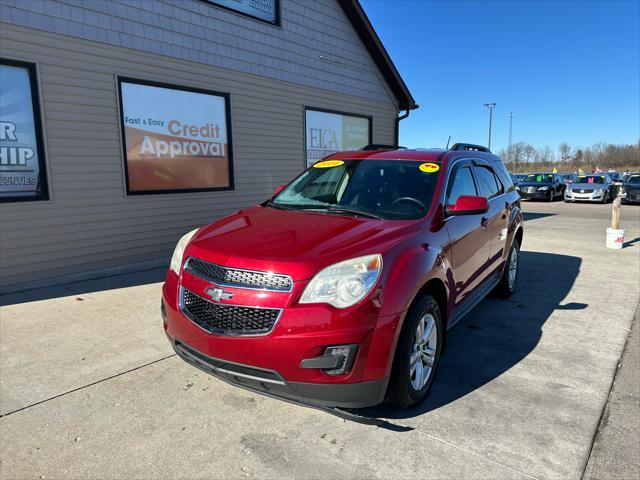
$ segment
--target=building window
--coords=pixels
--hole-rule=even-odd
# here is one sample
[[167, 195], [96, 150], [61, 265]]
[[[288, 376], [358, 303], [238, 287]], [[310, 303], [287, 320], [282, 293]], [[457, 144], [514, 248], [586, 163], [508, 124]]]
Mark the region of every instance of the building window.
[[346, 150], [358, 150], [367, 145], [372, 143], [371, 117], [335, 111], [305, 107], [305, 139], [306, 161], [308, 167], [317, 161], [335, 152]]
[[45, 164], [39, 99], [35, 64], [5, 59], [0, 59], [0, 202], [7, 202], [45, 200], [49, 199]]
[[233, 171], [229, 103], [229, 94], [124, 78], [119, 78], [118, 83], [127, 193], [131, 195], [221, 190], [233, 189]]
[[280, 25], [280, 0], [199, 0], [205, 3], [221, 7], [252, 18], [278, 26]]

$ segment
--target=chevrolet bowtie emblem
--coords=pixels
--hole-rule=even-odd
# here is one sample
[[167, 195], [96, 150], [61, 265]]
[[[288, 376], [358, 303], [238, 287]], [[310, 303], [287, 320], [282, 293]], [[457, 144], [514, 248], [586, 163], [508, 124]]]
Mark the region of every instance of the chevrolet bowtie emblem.
[[229, 300], [233, 297], [233, 293], [226, 292], [220, 288], [209, 288], [204, 292], [208, 295], [215, 301], [218, 302], [222, 300]]

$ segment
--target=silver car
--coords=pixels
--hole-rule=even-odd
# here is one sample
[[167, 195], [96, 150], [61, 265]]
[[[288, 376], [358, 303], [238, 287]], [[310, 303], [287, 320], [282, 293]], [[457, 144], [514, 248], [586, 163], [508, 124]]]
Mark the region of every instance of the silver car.
[[614, 197], [614, 191], [612, 179], [608, 174], [603, 173], [599, 174], [592, 174], [578, 175], [574, 182], [566, 187], [564, 195], [564, 201], [567, 202], [581, 201], [605, 203]]

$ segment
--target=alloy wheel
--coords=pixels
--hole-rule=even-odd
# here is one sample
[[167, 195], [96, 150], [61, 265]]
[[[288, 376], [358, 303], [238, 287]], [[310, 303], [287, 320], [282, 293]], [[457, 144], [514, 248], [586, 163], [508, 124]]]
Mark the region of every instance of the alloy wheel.
[[518, 261], [518, 253], [515, 247], [512, 251], [509, 261], [508, 270], [508, 285], [509, 289], [513, 291], [515, 287], [515, 283], [517, 275]]
[[413, 387], [416, 391], [421, 390], [427, 383], [432, 373], [435, 360], [438, 336], [437, 325], [435, 320], [432, 314], [426, 313], [418, 322], [414, 336], [414, 342], [412, 347], [409, 365], [410, 380]]

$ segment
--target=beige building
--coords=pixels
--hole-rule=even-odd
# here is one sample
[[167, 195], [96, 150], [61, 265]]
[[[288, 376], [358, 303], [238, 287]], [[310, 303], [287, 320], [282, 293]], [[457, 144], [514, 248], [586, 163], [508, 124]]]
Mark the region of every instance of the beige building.
[[5, 292], [60, 281], [165, 264], [181, 233], [269, 197], [277, 185], [288, 182], [310, 163], [335, 150], [360, 148], [370, 143], [397, 144], [398, 118], [418, 107], [356, 0], [184, 0], [114, 1], [53, 0], [32, 1], [0, 0], [0, 291]]

